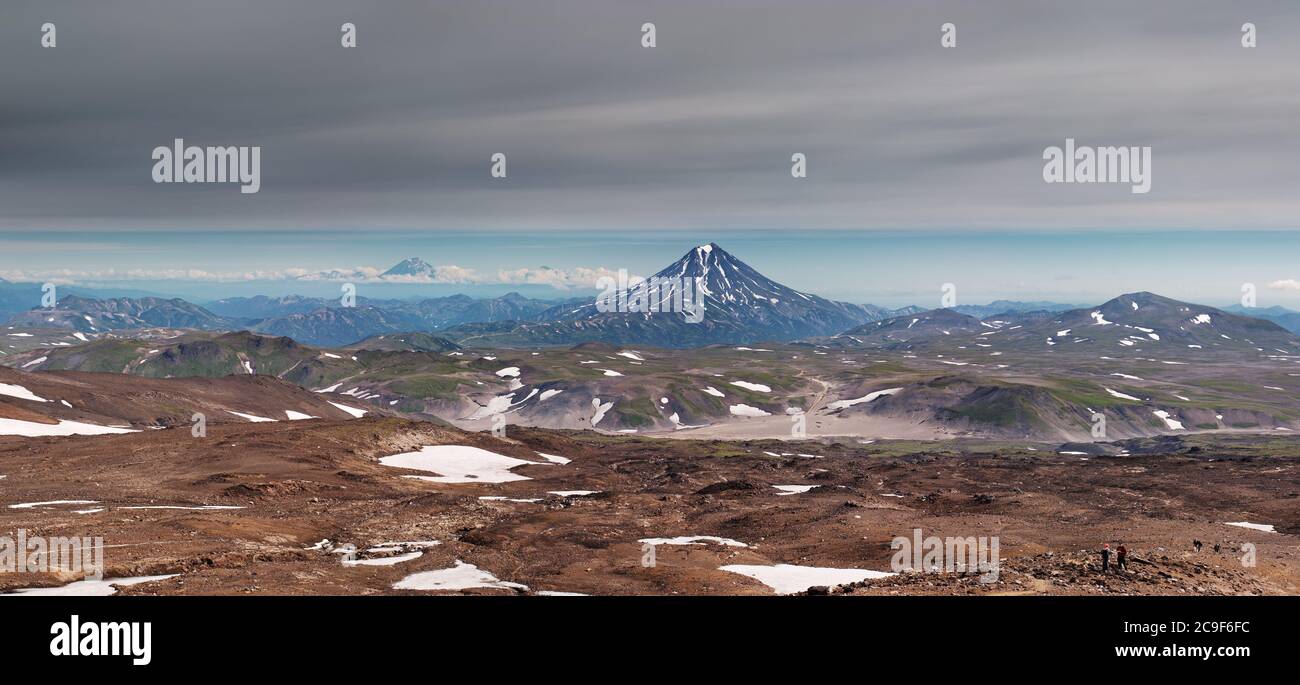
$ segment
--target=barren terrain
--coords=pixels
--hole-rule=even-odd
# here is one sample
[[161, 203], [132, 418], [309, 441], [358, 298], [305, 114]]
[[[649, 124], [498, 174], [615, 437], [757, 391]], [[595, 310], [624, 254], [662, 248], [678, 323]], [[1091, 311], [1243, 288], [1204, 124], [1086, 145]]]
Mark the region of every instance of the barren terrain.
[[[895, 536], [999, 536], [1002, 562], [996, 583], [959, 573], [908, 573], [845, 585], [840, 593], [1293, 594], [1300, 590], [1300, 446], [1294, 437], [1222, 436], [1138, 440], [1107, 447], [1126, 456], [1057, 454], [1051, 445], [982, 442], [690, 441], [510, 427], [507, 440], [396, 418], [216, 424], [200, 439], [182, 427], [118, 435], [0, 439], [0, 531], [25, 528], [29, 535], [91, 535], [104, 537], [108, 577], [176, 576], [118, 589], [122, 594], [354, 594], [443, 592], [629, 594], [772, 594], [774, 587], [720, 567], [790, 565], [889, 572]], [[525, 480], [445, 483], [403, 477], [430, 473], [380, 464], [380, 458], [436, 445], [472, 446], [532, 463], [508, 469]], [[476, 566], [481, 587], [459, 590], [395, 588], [406, 578], [465, 564]], [[1094, 551], [1105, 543], [1127, 545], [1133, 560], [1128, 574], [1100, 574]], [[64, 584], [74, 578], [12, 573], [0, 576], [0, 589]], [[657, 542], [651, 566], [642, 539], [712, 536], [727, 541]], [[1238, 562], [1243, 542], [1256, 545], [1256, 567]], [[1273, 525], [1276, 533], [1231, 525], [1229, 521]], [[226, 509], [129, 508], [238, 506]], [[776, 486], [807, 486], [791, 495]], [[347, 544], [358, 550], [347, 565]]]

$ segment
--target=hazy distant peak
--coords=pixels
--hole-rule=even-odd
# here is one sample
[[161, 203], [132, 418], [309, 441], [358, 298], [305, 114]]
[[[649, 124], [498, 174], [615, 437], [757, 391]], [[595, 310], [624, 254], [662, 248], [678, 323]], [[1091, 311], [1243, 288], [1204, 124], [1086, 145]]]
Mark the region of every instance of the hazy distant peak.
[[403, 260], [382, 274], [382, 276], [432, 276], [434, 273], [434, 267], [418, 257], [410, 257]]

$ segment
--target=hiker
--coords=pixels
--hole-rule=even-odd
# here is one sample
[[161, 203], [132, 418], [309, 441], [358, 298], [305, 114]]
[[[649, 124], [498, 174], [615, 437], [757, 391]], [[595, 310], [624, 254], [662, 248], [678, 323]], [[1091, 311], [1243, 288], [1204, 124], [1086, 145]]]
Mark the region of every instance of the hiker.
[[1221, 551], [1221, 547], [1220, 543], [1216, 542], [1214, 546], [1214, 551], [1215, 553], [1219, 553]]
[[1105, 543], [1100, 553], [1101, 555], [1101, 564], [1103, 573], [1107, 572], [1109, 568], [1110, 549], [1108, 543]]
[[1202, 548], [1202, 542], [1198, 540], [1194, 540], [1193, 543], [1196, 552], [1199, 553]]
[[1117, 572], [1126, 572], [1127, 568], [1127, 550], [1124, 544], [1120, 544], [1117, 550], [1117, 565], [1116, 563]]

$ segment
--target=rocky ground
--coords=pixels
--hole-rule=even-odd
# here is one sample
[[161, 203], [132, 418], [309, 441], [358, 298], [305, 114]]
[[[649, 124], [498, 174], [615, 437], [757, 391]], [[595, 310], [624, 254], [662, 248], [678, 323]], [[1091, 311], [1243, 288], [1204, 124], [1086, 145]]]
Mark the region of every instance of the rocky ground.
[[1200, 552], [1155, 548], [1140, 555], [1133, 555], [1125, 572], [1115, 568], [1113, 556], [1110, 570], [1103, 573], [1098, 552], [1090, 550], [1059, 553], [1051, 552], [1004, 559], [995, 582], [985, 581], [981, 573], [906, 573], [879, 580], [810, 588], [806, 594], [931, 595], [991, 594], [997, 595], [1070, 594], [1177, 595], [1254, 595], [1273, 594], [1268, 583], [1240, 563], [1240, 549], [1216, 551], [1204, 549]]
[[[0, 534], [103, 536], [109, 577], [177, 574], [169, 579], [119, 588], [121, 594], [365, 594], [392, 593], [773, 594], [773, 586], [720, 567], [790, 565], [889, 572], [897, 536], [998, 536], [1002, 562], [996, 583], [957, 573], [907, 573], [844, 585], [822, 584], [837, 594], [1292, 594], [1300, 593], [1300, 440], [1283, 437], [1228, 436], [1136, 441], [1114, 446], [1128, 455], [1057, 455], [1051, 447], [987, 442], [691, 441], [510, 427], [506, 440], [395, 417], [212, 424], [206, 437], [194, 438], [188, 426], [117, 435], [0, 439]], [[530, 462], [509, 470], [524, 479], [502, 482], [439, 483], [404, 476], [433, 474], [380, 464], [378, 459], [432, 445], [466, 445]], [[404, 578], [465, 565], [476, 586], [455, 590], [405, 589]], [[1101, 574], [1094, 551], [1105, 543], [1126, 545], [1132, 554], [1128, 574]], [[71, 576], [0, 573], [0, 590], [67, 583]], [[655, 545], [653, 564], [641, 539], [711, 535], [724, 541]], [[1247, 542], [1255, 546], [1257, 566], [1247, 568], [1236, 559]], [[1229, 525], [1228, 521], [1274, 525], [1276, 533]], [[237, 506], [227, 509], [129, 508]], [[21, 505], [65, 500], [81, 503]]]

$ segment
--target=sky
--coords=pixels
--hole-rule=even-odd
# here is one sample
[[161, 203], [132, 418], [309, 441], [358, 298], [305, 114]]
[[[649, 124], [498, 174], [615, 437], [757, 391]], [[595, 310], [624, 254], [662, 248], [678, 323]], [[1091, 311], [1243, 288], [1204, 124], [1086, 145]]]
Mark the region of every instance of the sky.
[[[1244, 281], [1259, 284], [1261, 301], [1300, 308], [1300, 198], [1295, 182], [1300, 176], [1300, 5], [1287, 1], [1019, 2], [694, 0], [441, 1], [237, 0], [209, 3], [9, 0], [0, 16], [0, 276], [14, 280], [110, 281], [171, 293], [333, 289], [302, 276], [330, 269], [382, 270], [411, 255], [445, 268], [431, 290], [567, 292], [606, 269], [650, 273], [699, 243], [715, 241], [778, 281], [827, 296], [889, 305], [920, 301], [951, 281], [974, 299], [1048, 299], [1084, 303], [1135, 289], [1228, 304]], [[1086, 145], [1150, 146], [1152, 191], [1136, 195], [1120, 184], [1050, 184], [1043, 181], [1043, 152], [1070, 137]], [[177, 138], [195, 145], [261, 146], [260, 191], [246, 195], [230, 184], [154, 183], [152, 150]], [[357, 48], [339, 45], [342, 23], [357, 25]], [[1256, 25], [1258, 48], [1241, 47], [1242, 23]], [[941, 24], [956, 25], [957, 47], [941, 48]], [[508, 156], [507, 178], [489, 174], [494, 153]], [[807, 156], [807, 178], [789, 173], [795, 152]], [[56, 25], [57, 47], [41, 47], [42, 25]], [[643, 23], [655, 23], [657, 46], [642, 47]]]

